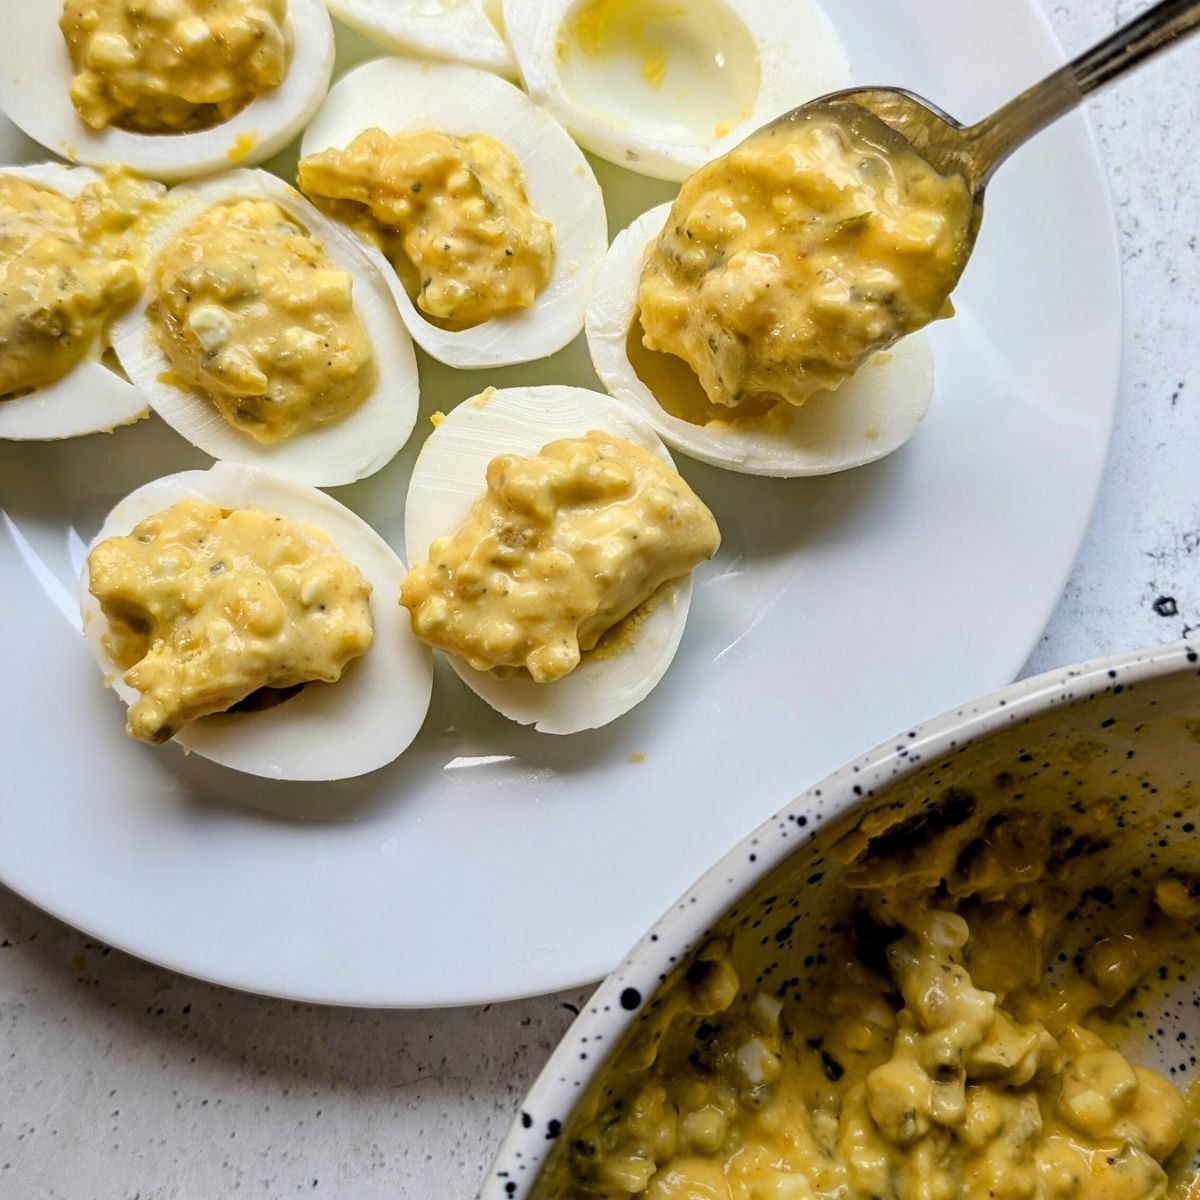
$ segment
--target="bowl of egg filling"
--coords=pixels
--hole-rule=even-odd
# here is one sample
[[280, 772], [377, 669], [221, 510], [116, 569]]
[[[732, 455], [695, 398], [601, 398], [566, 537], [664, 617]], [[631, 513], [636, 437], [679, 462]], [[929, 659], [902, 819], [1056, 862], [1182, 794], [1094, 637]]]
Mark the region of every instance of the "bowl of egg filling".
[[526, 1098], [480, 1190], [481, 1200], [789, 1200], [933, 1197], [1192, 1197], [1200, 1168], [1200, 858], [1195, 847], [1200, 820], [1200, 650], [1181, 643], [1034, 677], [898, 735], [798, 797], [717, 863], [658, 921], [591, 998]]

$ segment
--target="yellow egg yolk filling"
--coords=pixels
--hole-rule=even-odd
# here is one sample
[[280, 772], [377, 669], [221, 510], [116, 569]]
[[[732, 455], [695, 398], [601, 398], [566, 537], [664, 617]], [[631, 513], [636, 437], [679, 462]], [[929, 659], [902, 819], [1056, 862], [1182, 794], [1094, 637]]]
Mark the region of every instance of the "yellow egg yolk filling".
[[487, 488], [456, 532], [432, 543], [428, 561], [413, 568], [404, 582], [400, 602], [410, 610], [415, 636], [482, 669], [506, 675], [523, 669], [538, 683], [567, 676], [607, 632], [649, 600], [662, 584], [685, 575], [716, 552], [721, 538], [713, 516], [681, 477], [657, 455], [624, 439], [594, 431], [585, 437], [552, 442], [533, 456], [501, 455], [488, 464]]
[[819, 954], [788, 958], [784, 938], [770, 980], [739, 977], [726, 940], [715, 938], [660, 1000], [594, 1092], [546, 1194], [596, 1200], [1063, 1200], [1181, 1200], [1194, 1194], [1178, 1170], [1174, 1182], [1164, 1164], [1197, 1126], [1195, 1105], [1162, 1075], [1131, 1062], [1112, 1045], [1122, 1028], [1115, 1011], [1195, 930], [1197, 882], [1171, 878], [1130, 888], [1121, 902], [1103, 888], [1110, 931], [1082, 951], [1068, 949], [1069, 921], [1082, 902], [1060, 872], [1045, 869], [1050, 829], [1032, 818], [1010, 817], [978, 843], [953, 845], [953, 836], [909, 846], [905, 864], [875, 859], [843, 880], [849, 911], [825, 927]]
[[83, 122], [99, 131], [111, 125], [142, 133], [174, 133], [206, 129], [225, 122], [259, 96], [277, 87], [286, 75], [292, 55], [292, 35], [286, 0], [65, 0], [60, 25], [75, 72], [70, 97]]
[[836, 388], [873, 354], [938, 317], [951, 315], [948, 297], [967, 263], [977, 214], [963, 178], [943, 176], [878, 121], [862, 123], [819, 114], [763, 130], [723, 157], [699, 169], [684, 182], [662, 232], [648, 250], [637, 294], [644, 347], [679, 357], [693, 370], [712, 405], [736, 407], [768, 399], [801, 405], [816, 391]]
[[129, 535], [105, 540], [88, 557], [88, 585], [109, 623], [105, 642], [126, 683], [142, 694], [128, 711], [128, 735], [155, 744], [170, 738], [187, 722], [227, 710], [264, 688], [285, 689], [312, 681], [336, 682], [351, 661], [365, 653], [373, 643], [369, 584], [357, 567], [339, 555], [325, 533], [272, 513], [255, 510], [226, 510], [209, 501], [185, 500], [141, 522]]
[[376, 364], [369, 338], [353, 305], [351, 276], [334, 265], [321, 243], [275, 203], [263, 200], [242, 200], [213, 207], [176, 236], [159, 257], [152, 279], [152, 301], [146, 310], [158, 341], [180, 382], [209, 396], [227, 422], [266, 445], [340, 420], [361, 406], [376, 382]]
[[553, 227], [531, 210], [519, 161], [506, 147], [487, 135], [454, 136], [434, 131], [388, 134], [374, 127], [361, 133], [345, 149], [331, 149], [300, 160], [299, 186], [322, 210], [352, 226], [379, 247], [400, 275], [420, 311], [453, 328], [469, 327], [494, 317], [530, 308], [550, 278], [554, 260]]
[[149, 192], [134, 178], [116, 171], [87, 187], [76, 200], [28, 180], [0, 172], [0, 400], [52, 384], [88, 356], [99, 358], [108, 323], [141, 292], [141, 278], [134, 251], [125, 236], [151, 202]]

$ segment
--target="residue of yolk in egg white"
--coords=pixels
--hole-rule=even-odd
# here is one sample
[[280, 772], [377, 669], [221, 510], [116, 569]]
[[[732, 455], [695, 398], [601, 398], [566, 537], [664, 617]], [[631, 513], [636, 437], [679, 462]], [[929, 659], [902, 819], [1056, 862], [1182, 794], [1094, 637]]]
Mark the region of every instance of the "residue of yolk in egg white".
[[257, 142], [257, 134], [253, 131], [246, 131], [239, 134], [234, 140], [227, 153], [230, 162], [236, 165], [242, 162], [253, 150]]
[[640, 60], [641, 76], [652, 90], [660, 87], [666, 75], [668, 66], [666, 49], [660, 40], [650, 34], [650, 27], [657, 23], [677, 19], [685, 14], [686, 9], [680, 5], [659, 0], [587, 0], [569, 18], [556, 43], [556, 54], [561, 63], [570, 55], [572, 42], [588, 57], [599, 58], [633, 50]]
[[[612, 128], [635, 131], [638, 136], [671, 145], [705, 147], [713, 140], [715, 128], [735, 129], [756, 106], [762, 84], [759, 44], [745, 22], [721, 0], [585, 0], [566, 15], [557, 32], [554, 53], [559, 80], [575, 106]], [[638, 157], [637, 145], [627, 146], [625, 153], [632, 160]]]
[[667, 68], [666, 56], [664, 51], [653, 49], [644, 54], [642, 61], [642, 76], [651, 88], [657, 88], [662, 84]]
[[[732, 132], [735, 127], [734, 123], [726, 121], [720, 121], [714, 127], [714, 134], [717, 139], [725, 137]], [[743, 108], [740, 115], [740, 120], [745, 122], [751, 115], [751, 110], [748, 108]]]

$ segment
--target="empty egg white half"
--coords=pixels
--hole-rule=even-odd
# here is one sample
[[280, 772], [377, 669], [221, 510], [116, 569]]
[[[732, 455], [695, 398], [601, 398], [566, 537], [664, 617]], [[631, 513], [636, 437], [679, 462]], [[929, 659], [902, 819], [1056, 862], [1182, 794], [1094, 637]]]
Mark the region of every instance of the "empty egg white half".
[[532, 212], [552, 223], [555, 249], [552, 276], [529, 309], [503, 315], [463, 330], [446, 330], [424, 318], [394, 270], [373, 243], [361, 242], [389, 281], [395, 301], [414, 340], [434, 358], [457, 368], [486, 368], [540, 359], [561, 349], [582, 331], [588, 301], [607, 248], [607, 224], [602, 193], [588, 162], [564, 129], [516, 87], [494, 75], [470, 67], [388, 57], [362, 65], [340, 78], [302, 139], [302, 157], [347, 145], [372, 126], [388, 133], [438, 131], [453, 135], [487, 134], [507, 147], [520, 162]]
[[[395, 604], [406, 567], [384, 540], [358, 516], [324, 493], [241, 464], [218, 463], [208, 470], [183, 472], [147, 483], [116, 504], [90, 548], [109, 538], [128, 535], [140, 522], [186, 499], [207, 500], [228, 510], [259, 509], [323, 531], [340, 555], [356, 565], [370, 583], [374, 645], [350, 665], [337, 683], [312, 682], [284, 702], [259, 712], [216, 714], [186, 724], [173, 740], [205, 758], [236, 770], [269, 778], [299, 780], [329, 780], [363, 775], [391, 762], [411, 744], [426, 717], [432, 689], [431, 652], [412, 635], [407, 613]], [[103, 641], [109, 624], [89, 587], [86, 563], [81, 584], [82, 631], [105, 677], [127, 706], [140, 694], [124, 682]], [[113, 736], [125, 736], [118, 725]]]
[[448, 60], [507, 75], [516, 74], [515, 61], [501, 30], [500, 0], [327, 0], [330, 11], [342, 21], [384, 47], [404, 53]]
[[[141, 301], [113, 324], [112, 343], [123, 368], [164, 420], [204, 452], [216, 458], [260, 466], [314, 486], [338, 486], [369, 475], [388, 463], [406, 442], [415, 422], [420, 397], [415, 353], [383, 277], [356, 237], [318, 212], [295, 189], [263, 170], [236, 170], [196, 184], [177, 187], [169, 193], [167, 213], [152, 227], [147, 240], [147, 283]], [[342, 419], [267, 446], [226, 422], [207, 394], [170, 382], [172, 366], [160, 347], [145, 311], [154, 298], [153, 279], [157, 257], [175, 237], [212, 206], [242, 199], [268, 200], [278, 205], [323, 245], [334, 265], [351, 276], [354, 305], [374, 349], [377, 371], [375, 386], [361, 405]]]
[[19, 16], [11, 6], [0, 40], [0, 107], [28, 136], [67, 160], [96, 164], [119, 163], [150, 177], [169, 182], [210, 174], [238, 164], [253, 165], [277, 153], [298, 134], [319, 106], [329, 86], [335, 57], [332, 24], [322, 0], [288, 0], [289, 19], [293, 35], [293, 53], [286, 77], [278, 87], [260, 95], [230, 119], [212, 128], [189, 132], [148, 134], [110, 126], [97, 132], [80, 119], [69, 94], [75, 72], [59, 24], [63, 5], [52, 0], [38, 0], [21, 6]]
[[932, 349], [924, 333], [911, 334], [885, 353], [870, 360], [836, 390], [816, 393], [802, 406], [785, 408], [786, 422], [781, 428], [765, 425], [697, 425], [667, 412], [630, 361], [627, 340], [637, 312], [637, 291], [647, 249], [662, 230], [671, 208], [664, 204], [642, 215], [615, 239], [607, 257], [588, 312], [587, 339], [593, 366], [610, 395], [647, 419], [667, 444], [698, 460], [746, 474], [786, 477], [828, 474], [867, 464], [893, 452], [912, 437], [931, 404], [934, 379]]
[[813, 0], [521, 0], [503, 0], [504, 26], [529, 95], [547, 107], [588, 151], [641, 174], [677, 181], [735, 146], [751, 132], [796, 105], [849, 84], [848, 54], [830, 19]]
[[[413, 565], [427, 560], [432, 542], [455, 531], [486, 487], [486, 467], [499, 454], [533, 455], [554, 440], [583, 437], [593, 429], [631, 440], [671, 462], [668, 451], [645, 421], [599, 393], [575, 387], [543, 386], [485, 392], [460, 404], [444, 418], [424, 444], [413, 472], [405, 507], [406, 555]], [[645, 620], [623, 650], [602, 658], [586, 654], [572, 673], [548, 683], [536, 683], [525, 674], [502, 680], [449, 654], [450, 665], [473, 691], [504, 716], [545, 733], [569, 734], [606, 725], [644, 699], [664, 675], [676, 652], [684, 630], [692, 592], [691, 575], [664, 585], [652, 600]]]
[[[0, 400], [0, 440], [55, 440], [98, 432], [107, 432], [148, 415], [149, 407], [144, 394], [100, 360], [106, 345], [98, 344], [64, 376], [53, 383], [22, 396]], [[100, 177], [88, 168], [49, 163], [0, 167], [0, 174], [19, 178], [73, 199]]]

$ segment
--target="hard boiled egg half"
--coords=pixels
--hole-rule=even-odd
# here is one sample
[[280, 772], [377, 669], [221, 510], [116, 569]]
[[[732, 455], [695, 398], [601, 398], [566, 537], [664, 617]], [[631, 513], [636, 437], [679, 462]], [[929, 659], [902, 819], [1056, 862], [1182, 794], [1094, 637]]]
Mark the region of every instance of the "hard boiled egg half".
[[327, 0], [330, 11], [346, 24], [383, 46], [404, 53], [453, 61], [506, 75], [516, 75], [515, 61], [503, 35], [500, 0]]
[[[129, 535], [141, 522], [185, 500], [211, 501], [225, 511], [259, 509], [325, 533], [339, 555], [354, 564], [372, 587], [369, 605], [375, 638], [369, 650], [350, 663], [337, 683], [312, 682], [274, 706], [251, 711], [214, 714], [185, 724], [173, 739], [189, 751], [235, 770], [276, 779], [325, 780], [359, 776], [390, 763], [408, 747], [424, 722], [432, 689], [431, 653], [412, 636], [406, 614], [394, 602], [406, 568], [382, 538], [354, 513], [323, 493], [245, 465], [220, 462], [208, 470], [186, 472], [151, 481], [116, 504], [88, 551], [110, 538]], [[125, 681], [106, 644], [108, 621], [90, 590], [86, 565], [81, 588], [82, 629], [98, 664], [117, 695], [130, 706], [140, 694]]]
[[[600, 393], [564, 385], [488, 390], [462, 403], [444, 417], [422, 447], [412, 475], [405, 508], [405, 538], [408, 561], [413, 564], [427, 560], [433, 541], [455, 532], [486, 487], [487, 465], [500, 454], [533, 455], [557, 439], [584, 437], [590, 431], [600, 431], [633, 441], [671, 463], [669, 454], [646, 421]], [[455, 672], [473, 691], [504, 716], [545, 733], [569, 734], [605, 725], [622, 715], [648, 695], [669, 667], [682, 638], [692, 594], [691, 574], [663, 585], [639, 613], [643, 617], [613, 653], [586, 654], [571, 673], [550, 682], [537, 683], [523, 673], [504, 678], [476, 669], [454, 655], [447, 656]]]
[[[213, 457], [262, 467], [315, 486], [337, 486], [368, 476], [390, 461], [411, 435], [418, 408], [419, 384], [413, 346], [382, 275], [357, 239], [316, 210], [295, 189], [263, 170], [236, 170], [193, 185], [180, 186], [169, 192], [167, 213], [150, 231], [147, 248], [147, 284], [141, 301], [113, 325], [113, 346], [126, 372], [164, 420], [195, 445]], [[158, 340], [150, 310], [155, 301], [157, 260], [197, 219], [217, 206], [234, 204], [242, 200], [261, 200], [274, 204], [321, 245], [338, 271], [350, 276], [352, 302], [374, 354], [375, 378], [365, 401], [342, 418], [268, 445], [224, 420], [208, 395], [179, 379]], [[286, 338], [289, 329], [279, 328], [269, 336]]]
[[847, 54], [834, 26], [814, 0], [543, 0], [503, 0], [504, 25], [526, 87], [589, 151], [638, 173], [676, 181], [732, 148], [758, 127], [807, 100], [849, 85]]
[[[323, 0], [287, 0], [284, 32], [290, 48], [282, 83], [260, 92], [229, 118], [208, 127], [151, 133], [115, 122], [96, 129], [85, 122], [72, 99], [72, 86], [77, 74], [59, 23], [65, 12], [61, 0], [39, 0], [16, 9], [11, 3], [0, 41], [0, 107], [29, 136], [63, 158], [95, 164], [120, 163], [147, 176], [169, 182], [213, 173], [237, 164], [256, 164], [278, 152], [297, 135], [318, 108], [328, 88], [334, 63], [334, 32]], [[101, 79], [107, 71], [151, 70], [148, 63], [139, 63], [134, 31], [155, 42], [166, 90], [186, 94], [192, 73], [202, 82], [209, 63], [220, 63], [225, 52], [224, 34], [205, 23], [213, 7], [190, 0], [140, 0], [128, 5], [129, 37], [104, 31], [86, 51], [87, 64]]]
[[587, 304], [607, 247], [607, 224], [602, 194], [589, 164], [565, 130], [518, 88], [492, 74], [466, 66], [389, 57], [364, 64], [340, 78], [302, 139], [302, 158], [331, 149], [344, 149], [366, 130], [380, 129], [387, 135], [436, 131], [457, 137], [485, 134], [509, 150], [519, 163], [531, 212], [550, 224], [554, 255], [550, 278], [529, 307], [458, 329], [446, 328], [423, 315], [391, 265], [375, 245], [364, 239], [367, 252], [388, 278], [396, 303], [415, 341], [435, 359], [457, 368], [487, 368], [543, 358], [561, 349], [582, 331]]
[[[0, 439], [21, 440], [52, 440], [99, 432], [107, 432], [148, 415], [147, 397], [104, 359], [108, 346], [103, 335], [61, 379], [30, 392], [0, 398]], [[101, 176], [86, 167], [71, 167], [53, 162], [0, 168], [0, 176], [12, 177], [75, 201], [89, 184], [98, 182]], [[0, 272], [0, 290], [4, 286]]]
[[637, 308], [638, 287], [647, 250], [662, 230], [670, 212], [670, 204], [647, 211], [613, 241], [587, 316], [587, 340], [594, 368], [611, 395], [647, 420], [669, 445], [701, 461], [746, 474], [786, 477], [827, 474], [867, 464], [891, 453], [912, 437], [931, 404], [934, 376], [931, 346], [925, 334], [916, 332], [870, 360], [836, 390], [817, 393], [799, 408], [782, 402], [761, 412], [737, 415], [709, 403], [692, 369], [675, 356], [643, 348]]

